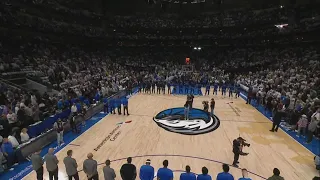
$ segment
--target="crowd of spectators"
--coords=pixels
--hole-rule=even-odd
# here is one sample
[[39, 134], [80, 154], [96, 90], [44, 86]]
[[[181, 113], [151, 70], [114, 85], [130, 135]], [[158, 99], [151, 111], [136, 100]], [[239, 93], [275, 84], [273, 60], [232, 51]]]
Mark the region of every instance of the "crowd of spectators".
[[[277, 28], [273, 25], [289, 22], [291, 18], [288, 9], [276, 7], [265, 10], [240, 10], [202, 14], [197, 17], [183, 17], [173, 14], [157, 16], [153, 14], [140, 14], [129, 16], [113, 16], [107, 18], [97, 14], [82, 10], [71, 9], [54, 0], [46, 1], [39, 0], [29, 1], [0, 1], [0, 23], [4, 25], [0, 29], [2, 39], [0, 43], [0, 73], [25, 72], [29, 78], [51, 87], [60, 92], [56, 94], [40, 93], [36, 91], [23, 90], [1, 81], [0, 86], [0, 99], [1, 111], [0, 130], [3, 144], [11, 143], [14, 149], [29, 140], [27, 132], [28, 126], [43, 120], [49, 116], [72, 106], [71, 100], [80, 97], [87, 99], [90, 103], [81, 105], [89, 107], [97, 93], [103, 97], [128, 87], [127, 81], [133, 84], [141, 83], [145, 77], [157, 76], [166, 79], [172, 76], [179, 78], [183, 73], [181, 65], [185, 58], [191, 55], [198, 62], [194, 62], [196, 73], [202, 77], [206, 77], [212, 82], [235, 82], [248, 86], [250, 90], [248, 96], [252, 96], [257, 105], [262, 105], [274, 115], [281, 109], [277, 108], [283, 105], [285, 125], [289, 130], [304, 130], [309, 126], [308, 131], [302, 132], [302, 136], [308, 132], [307, 144], [311, 142], [313, 134], [320, 137], [320, 115], [319, 111], [320, 99], [319, 46], [313, 42], [308, 45], [300, 34], [314, 32], [319, 26], [319, 13], [303, 8], [299, 20], [292, 26]], [[268, 46], [256, 47], [249, 46], [239, 47], [230, 46], [215, 48], [210, 48], [192, 52], [193, 47], [175, 50], [169, 47], [163, 48], [120, 49], [116, 47], [108, 48], [88, 48], [76, 43], [66, 43], [61, 37], [80, 37], [94, 44], [93, 38], [107, 38], [121, 47], [125, 40], [139, 47], [138, 40], [142, 39], [146, 40], [142, 45], [152, 40], [159, 41], [163, 46], [163, 39], [173, 45], [178, 41], [185, 45], [197, 45], [195, 40], [213, 40], [217, 46], [232, 39], [250, 44], [264, 45], [270, 41], [281, 44], [286, 43], [280, 47], [272, 47]], [[43, 16], [43, 12], [38, 9], [42, 8], [51, 13]], [[23, 31], [31, 32], [33, 37], [27, 37], [31, 34], [18, 34]], [[67, 105], [56, 106], [62, 102]], [[103, 21], [108, 23], [102, 28]], [[305, 117], [309, 122], [302, 121]], [[190, 40], [190, 44], [185, 43]]]

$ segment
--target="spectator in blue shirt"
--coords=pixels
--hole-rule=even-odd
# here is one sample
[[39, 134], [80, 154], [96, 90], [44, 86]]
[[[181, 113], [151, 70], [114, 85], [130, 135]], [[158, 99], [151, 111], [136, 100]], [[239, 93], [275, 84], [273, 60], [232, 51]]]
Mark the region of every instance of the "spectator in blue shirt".
[[63, 100], [61, 98], [57, 103], [57, 108], [60, 110], [64, 109], [63, 108]]
[[143, 180], [153, 180], [154, 178], [154, 168], [149, 164], [151, 164], [151, 160], [149, 159], [147, 159], [146, 162], [146, 164], [141, 166], [140, 171], [140, 179]]
[[206, 86], [206, 90], [205, 95], [209, 95], [210, 89], [210, 84], [207, 84]]
[[242, 176], [244, 177], [240, 178], [238, 179], [240, 180], [253, 180], [250, 178], [248, 178], [248, 173], [246, 169], [242, 169]]
[[225, 164], [223, 164], [222, 169], [223, 167], [223, 172], [219, 173], [217, 176], [217, 180], [234, 180], [234, 178], [229, 172], [229, 165]]
[[88, 99], [84, 99], [83, 102], [85, 104], [89, 107], [90, 105], [90, 103]]
[[69, 101], [70, 100], [65, 100], [64, 103], [64, 107], [70, 108], [70, 104], [71, 105]]
[[181, 174], [180, 176], [180, 180], [196, 180], [196, 177], [194, 173], [191, 173], [191, 169], [189, 165], [187, 165], [186, 168], [186, 172]]
[[100, 92], [98, 90], [97, 93], [95, 95], [95, 100], [96, 102], [100, 101]]
[[159, 168], [158, 172], [157, 173], [157, 180], [173, 180], [173, 171], [171, 169], [167, 168], [168, 166], [168, 160], [164, 160], [163, 163], [164, 168], [163, 166], [163, 168]]
[[3, 138], [3, 142], [1, 148], [2, 151], [7, 160], [7, 165], [9, 169], [14, 163], [15, 159], [15, 154], [14, 149], [12, 145], [9, 141], [8, 138]]
[[202, 170], [202, 174], [201, 174], [197, 176], [197, 180], [212, 180], [211, 176], [209, 175], [208, 174], [208, 169], [205, 167], [203, 167]]

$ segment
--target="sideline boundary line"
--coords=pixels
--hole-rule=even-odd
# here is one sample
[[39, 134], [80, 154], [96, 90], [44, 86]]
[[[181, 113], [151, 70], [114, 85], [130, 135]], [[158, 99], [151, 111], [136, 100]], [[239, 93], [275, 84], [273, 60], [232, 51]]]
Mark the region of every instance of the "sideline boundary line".
[[[298, 141], [290, 135], [285, 131], [281, 128], [283, 128], [281, 125], [280, 128], [284, 133], [295, 141], [297, 142], [295, 143], [297, 143], [303, 147], [312, 154], [315, 155], [314, 153]], [[272, 123], [272, 122], [268, 117], [253, 106], [250, 104], [249, 104], [250, 106], [260, 113]], [[246, 100], [247, 98], [247, 96], [242, 93], [243, 92], [240, 92], [240, 96], [244, 99], [242, 100]]]

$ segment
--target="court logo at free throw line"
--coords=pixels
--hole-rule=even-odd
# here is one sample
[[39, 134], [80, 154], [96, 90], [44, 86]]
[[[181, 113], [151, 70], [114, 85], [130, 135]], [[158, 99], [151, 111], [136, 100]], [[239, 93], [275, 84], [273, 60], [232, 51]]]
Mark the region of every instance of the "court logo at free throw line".
[[190, 109], [189, 114], [189, 120], [185, 120], [184, 113], [184, 108], [180, 107], [179, 108], [175, 108], [167, 109], [158, 113], [153, 119], [157, 124], [160, 127], [166, 130], [177, 133], [181, 134], [190, 135], [195, 135], [207, 133], [211, 132], [218, 128], [220, 124], [220, 121], [218, 117], [214, 115], [212, 116], [206, 112], [200, 109], [196, 109], [194, 108]]

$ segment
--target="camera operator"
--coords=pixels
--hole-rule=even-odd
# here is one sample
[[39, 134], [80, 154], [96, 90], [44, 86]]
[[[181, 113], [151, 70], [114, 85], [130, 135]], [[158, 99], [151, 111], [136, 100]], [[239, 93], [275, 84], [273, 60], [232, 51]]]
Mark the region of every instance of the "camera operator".
[[238, 139], [233, 140], [233, 149], [234, 157], [233, 164], [231, 164], [235, 167], [238, 167], [237, 163], [238, 164], [239, 162], [239, 157], [240, 155], [244, 155], [245, 156], [249, 154], [247, 153], [242, 152], [242, 147], [244, 146], [248, 146], [249, 148], [250, 144], [246, 143], [244, 139], [240, 137], [236, 138]]

